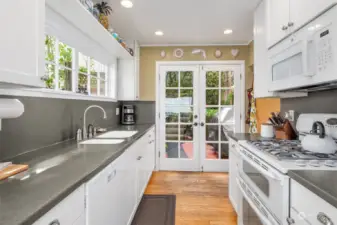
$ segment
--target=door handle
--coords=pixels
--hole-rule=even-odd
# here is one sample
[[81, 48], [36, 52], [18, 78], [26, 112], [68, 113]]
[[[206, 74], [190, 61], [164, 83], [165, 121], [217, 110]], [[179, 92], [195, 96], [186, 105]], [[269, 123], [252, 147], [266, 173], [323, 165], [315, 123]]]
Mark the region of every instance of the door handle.
[[194, 115], [194, 118], [197, 119], [198, 117], [198, 115]]
[[288, 28], [288, 26], [284, 25], [282, 28], [283, 31], [286, 31]]
[[194, 126], [198, 126], [198, 123], [196, 122], [195, 121]]
[[202, 122], [199, 124], [203, 127], [205, 124]]
[[48, 225], [60, 225], [60, 223], [58, 219], [57, 219], [53, 221]]

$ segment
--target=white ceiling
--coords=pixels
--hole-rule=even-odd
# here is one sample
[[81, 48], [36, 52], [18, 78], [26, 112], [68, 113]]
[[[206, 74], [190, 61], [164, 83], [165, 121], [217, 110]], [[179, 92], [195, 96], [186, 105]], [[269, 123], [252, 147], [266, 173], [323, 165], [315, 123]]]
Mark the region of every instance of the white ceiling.
[[[110, 18], [110, 24], [122, 37], [128, 40], [138, 40], [141, 45], [213, 45], [246, 44], [253, 38], [253, 12], [260, 0], [133, 0], [135, 6], [130, 9], [123, 8], [120, 4], [120, 0], [107, 0], [110, 4], [114, 11]], [[164, 36], [159, 37], [154, 35], [155, 30], [163, 30]], [[224, 35], [223, 31], [229, 28], [233, 30], [233, 34], [229, 35]]]

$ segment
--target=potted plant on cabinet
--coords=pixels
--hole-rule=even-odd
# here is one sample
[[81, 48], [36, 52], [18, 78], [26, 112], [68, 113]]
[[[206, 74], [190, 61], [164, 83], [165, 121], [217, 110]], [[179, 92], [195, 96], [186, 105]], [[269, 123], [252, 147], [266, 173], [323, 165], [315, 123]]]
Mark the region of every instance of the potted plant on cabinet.
[[104, 2], [98, 3], [96, 3], [94, 7], [99, 11], [99, 20], [102, 25], [107, 29], [109, 28], [109, 21], [108, 17], [112, 12], [112, 8], [107, 4], [109, 3], [102, 1]]

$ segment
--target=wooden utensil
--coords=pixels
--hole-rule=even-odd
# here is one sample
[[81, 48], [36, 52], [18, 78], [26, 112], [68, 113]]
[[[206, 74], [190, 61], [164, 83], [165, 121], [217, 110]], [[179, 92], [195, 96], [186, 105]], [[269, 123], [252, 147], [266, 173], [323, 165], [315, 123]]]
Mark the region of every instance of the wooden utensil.
[[0, 170], [0, 180], [3, 180], [9, 177], [19, 173], [27, 170], [28, 169], [28, 165], [19, 165], [13, 164], [8, 166], [2, 170]]

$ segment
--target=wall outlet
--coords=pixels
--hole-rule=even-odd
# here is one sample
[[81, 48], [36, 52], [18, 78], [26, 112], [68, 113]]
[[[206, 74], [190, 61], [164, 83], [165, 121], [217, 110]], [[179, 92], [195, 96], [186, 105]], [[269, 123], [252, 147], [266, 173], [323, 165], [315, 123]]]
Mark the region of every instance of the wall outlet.
[[289, 111], [285, 113], [285, 118], [289, 120], [290, 122], [294, 122], [295, 120], [295, 111], [293, 110], [289, 110]]
[[116, 109], [116, 115], [118, 116], [120, 112], [120, 110], [118, 106]]

